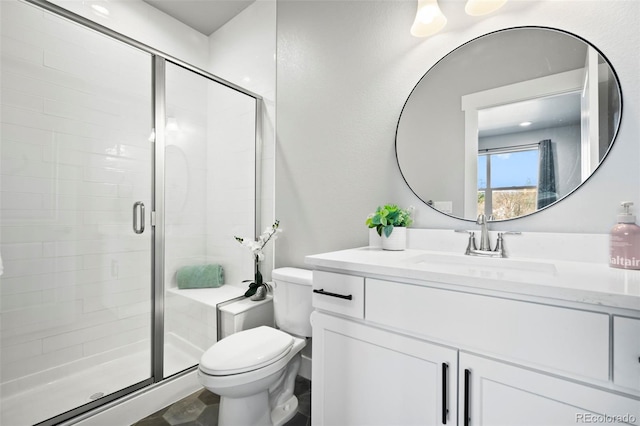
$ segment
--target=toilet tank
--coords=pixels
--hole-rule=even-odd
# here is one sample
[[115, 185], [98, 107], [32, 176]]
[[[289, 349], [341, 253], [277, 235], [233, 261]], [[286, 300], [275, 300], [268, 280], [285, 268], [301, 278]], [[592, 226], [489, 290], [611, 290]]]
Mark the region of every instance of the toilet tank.
[[273, 303], [276, 326], [286, 332], [301, 337], [311, 337], [311, 331], [310, 316], [313, 310], [312, 303], [312, 271], [304, 269], [285, 267], [272, 270], [273, 292]]

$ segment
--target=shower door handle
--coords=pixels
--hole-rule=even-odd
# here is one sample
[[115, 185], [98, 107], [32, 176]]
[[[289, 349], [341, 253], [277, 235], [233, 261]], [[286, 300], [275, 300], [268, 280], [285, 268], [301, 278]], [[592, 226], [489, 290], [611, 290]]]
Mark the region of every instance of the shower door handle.
[[[137, 234], [143, 234], [145, 227], [145, 207], [143, 202], [138, 201], [133, 204], [133, 231]], [[140, 222], [138, 225], [138, 219], [139, 218]]]

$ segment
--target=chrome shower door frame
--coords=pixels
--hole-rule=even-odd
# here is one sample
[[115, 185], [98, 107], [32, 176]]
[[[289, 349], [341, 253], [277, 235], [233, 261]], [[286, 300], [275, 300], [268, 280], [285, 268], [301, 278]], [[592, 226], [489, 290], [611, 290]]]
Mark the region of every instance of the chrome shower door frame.
[[[151, 346], [151, 367], [150, 378], [89, 403], [42, 422], [38, 425], [52, 425], [81, 420], [113, 406], [137, 392], [143, 392], [146, 388], [157, 385], [165, 379], [163, 370], [164, 342], [165, 279], [164, 274], [165, 238], [164, 229], [165, 153], [166, 137], [165, 133], [166, 119], [165, 87], [166, 63], [170, 62], [250, 97], [255, 100], [255, 177], [255, 235], [259, 234], [261, 227], [260, 219], [262, 136], [262, 97], [242, 87], [182, 61], [172, 56], [61, 7], [43, 0], [21, 0], [28, 3], [152, 55], [152, 122], [154, 127], [151, 133], [150, 141], [153, 145], [152, 151], [153, 157], [151, 161], [152, 175], [150, 222], [148, 229], [151, 233], [151, 287], [152, 303]], [[175, 378], [193, 371], [196, 366], [170, 377]]]

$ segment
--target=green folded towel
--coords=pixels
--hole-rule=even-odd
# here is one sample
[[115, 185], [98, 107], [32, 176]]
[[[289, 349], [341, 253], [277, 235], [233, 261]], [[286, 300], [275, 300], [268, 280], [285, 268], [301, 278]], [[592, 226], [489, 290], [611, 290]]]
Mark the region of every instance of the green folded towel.
[[208, 288], [219, 287], [224, 284], [224, 275], [222, 266], [215, 264], [208, 264], [204, 265], [200, 265], [186, 266], [179, 268], [176, 274], [178, 289], [203, 288]]

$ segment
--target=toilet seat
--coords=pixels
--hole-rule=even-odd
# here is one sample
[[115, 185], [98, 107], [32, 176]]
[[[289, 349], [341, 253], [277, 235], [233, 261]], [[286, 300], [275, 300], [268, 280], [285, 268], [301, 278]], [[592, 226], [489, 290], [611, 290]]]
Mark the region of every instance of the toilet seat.
[[262, 368], [273, 363], [286, 356], [290, 351], [294, 342], [294, 338], [288, 334], [271, 327], [262, 326], [233, 334], [216, 343], [204, 353], [201, 359], [199, 368], [203, 373], [214, 376], [223, 376], [239, 374]]

